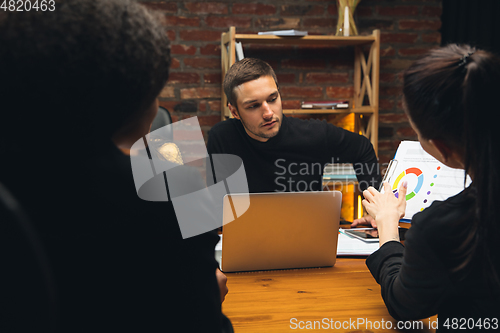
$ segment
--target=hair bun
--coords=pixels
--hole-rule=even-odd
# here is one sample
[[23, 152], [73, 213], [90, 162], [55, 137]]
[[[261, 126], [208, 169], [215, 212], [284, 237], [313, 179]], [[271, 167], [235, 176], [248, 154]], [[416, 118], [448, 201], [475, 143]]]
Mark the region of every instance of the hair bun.
[[462, 57], [458, 65], [459, 67], [464, 66], [467, 64], [469, 59], [471, 55], [475, 53], [475, 50], [471, 51], [470, 51]]

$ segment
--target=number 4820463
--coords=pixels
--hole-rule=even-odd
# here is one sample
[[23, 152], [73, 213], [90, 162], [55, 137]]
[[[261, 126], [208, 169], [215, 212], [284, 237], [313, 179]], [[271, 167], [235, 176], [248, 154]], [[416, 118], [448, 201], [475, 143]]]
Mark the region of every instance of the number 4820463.
[[499, 326], [499, 322], [498, 318], [480, 318], [476, 320], [472, 318], [447, 318], [442, 326], [452, 330], [475, 330], [479, 329], [488, 330], [498, 330]]
[[0, 10], [13, 12], [15, 11], [19, 12], [26, 11], [55, 11], [55, 0], [34, 0], [36, 1], [30, 0], [4, 0], [0, 6]]

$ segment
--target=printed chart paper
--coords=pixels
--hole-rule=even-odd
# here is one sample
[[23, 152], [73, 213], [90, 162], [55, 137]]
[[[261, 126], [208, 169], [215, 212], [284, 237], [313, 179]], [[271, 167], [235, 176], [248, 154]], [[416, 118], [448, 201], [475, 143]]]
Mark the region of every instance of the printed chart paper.
[[399, 146], [392, 164], [387, 171], [387, 175], [386, 180], [390, 183], [392, 191], [396, 197], [399, 197], [399, 188], [405, 179], [408, 183], [406, 198], [407, 204], [406, 213], [401, 222], [409, 222], [415, 213], [422, 211], [430, 205], [435, 200], [444, 200], [459, 193], [472, 182], [468, 175], [464, 187], [464, 170], [460, 169], [453, 169], [446, 166], [424, 151], [418, 141], [402, 141]]

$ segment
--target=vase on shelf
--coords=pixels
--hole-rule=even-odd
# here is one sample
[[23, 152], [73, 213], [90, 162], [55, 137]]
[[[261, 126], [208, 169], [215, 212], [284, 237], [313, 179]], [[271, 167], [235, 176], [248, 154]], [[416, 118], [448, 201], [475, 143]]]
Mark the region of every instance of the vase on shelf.
[[359, 35], [354, 21], [353, 14], [357, 6], [361, 0], [337, 0], [338, 18], [337, 26], [336, 31], [336, 36], [352, 36]]

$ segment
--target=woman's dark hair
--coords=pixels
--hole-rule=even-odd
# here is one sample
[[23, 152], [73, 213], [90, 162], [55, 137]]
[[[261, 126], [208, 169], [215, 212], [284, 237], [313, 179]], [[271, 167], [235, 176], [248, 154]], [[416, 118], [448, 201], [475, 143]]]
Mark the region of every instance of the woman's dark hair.
[[262, 60], [254, 58], [244, 58], [231, 66], [225, 76], [223, 84], [224, 92], [226, 95], [229, 103], [237, 109], [237, 97], [235, 93], [235, 88], [247, 82], [258, 79], [263, 76], [271, 76], [274, 80], [277, 87], [279, 87], [276, 75], [271, 66], [266, 62]]
[[20, 139], [31, 135], [32, 143], [43, 134], [43, 138], [61, 136], [70, 135], [73, 142], [109, 138], [124, 124], [134, 120], [152, 104], [168, 79], [170, 60], [170, 48], [169, 41], [159, 20], [143, 6], [132, 0], [65, 0], [55, 2], [55, 11], [0, 12], [0, 80], [1, 108], [0, 140], [15, 136]]
[[497, 244], [500, 234], [499, 217], [495, 210], [498, 207], [496, 193], [500, 185], [500, 147], [497, 128], [498, 95], [500, 91], [500, 59], [495, 55], [483, 50], [478, 50], [466, 45], [449, 45], [432, 51], [423, 58], [415, 62], [404, 74], [404, 85], [403, 92], [405, 109], [409, 117], [424, 139], [439, 139], [464, 156], [465, 171], [474, 178], [472, 186], [476, 189], [476, 205], [472, 220], [475, 237], [471, 238], [466, 262], [473, 256], [481, 256], [485, 260], [489, 275], [498, 286], [499, 281], [498, 272], [491, 268], [500, 260]]

